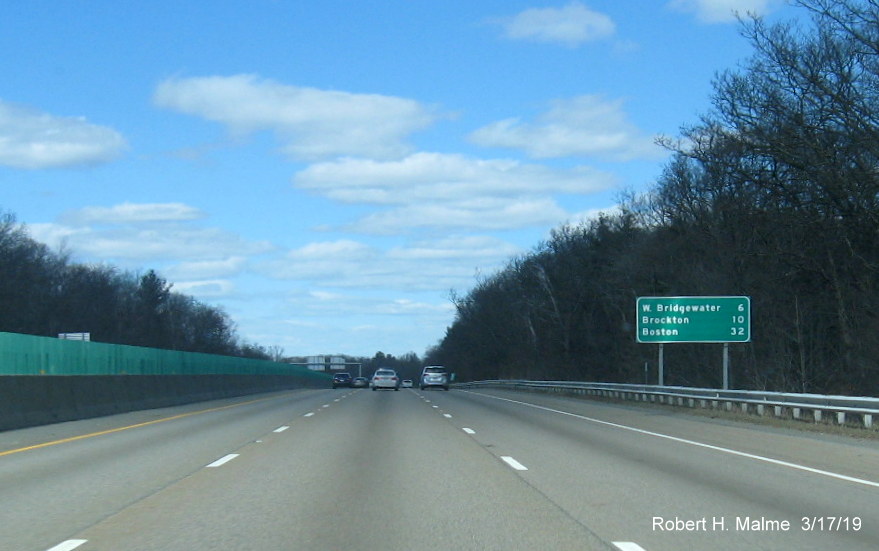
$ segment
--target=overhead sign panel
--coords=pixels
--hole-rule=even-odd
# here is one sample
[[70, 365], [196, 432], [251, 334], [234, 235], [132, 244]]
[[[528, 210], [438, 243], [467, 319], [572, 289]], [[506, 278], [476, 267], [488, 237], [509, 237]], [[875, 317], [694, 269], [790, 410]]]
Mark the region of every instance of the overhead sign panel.
[[750, 296], [683, 296], [681, 297], [638, 297], [637, 302], [637, 341], [643, 343], [725, 343], [750, 341]]

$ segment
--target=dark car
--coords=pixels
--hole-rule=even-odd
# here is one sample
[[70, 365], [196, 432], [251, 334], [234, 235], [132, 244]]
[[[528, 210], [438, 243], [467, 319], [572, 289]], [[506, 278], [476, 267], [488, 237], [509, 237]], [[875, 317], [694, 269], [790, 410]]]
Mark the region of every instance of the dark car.
[[348, 373], [338, 373], [333, 376], [333, 389], [340, 387], [351, 387], [352, 381], [352, 376]]

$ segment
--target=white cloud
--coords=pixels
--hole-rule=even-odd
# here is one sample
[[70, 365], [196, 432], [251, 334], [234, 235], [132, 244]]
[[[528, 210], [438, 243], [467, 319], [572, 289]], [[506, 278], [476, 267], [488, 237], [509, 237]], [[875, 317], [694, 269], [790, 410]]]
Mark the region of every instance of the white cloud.
[[482, 160], [455, 154], [417, 153], [398, 161], [383, 162], [348, 158], [330, 162], [314, 164], [295, 175], [294, 182], [295, 187], [322, 194], [331, 199], [352, 203], [385, 204], [410, 204], [426, 201], [458, 201], [463, 197], [470, 198], [560, 193], [592, 193], [608, 189], [614, 184], [612, 176], [587, 167], [563, 170], [511, 160], [500, 159]]
[[331, 282], [350, 281], [374, 276], [378, 273], [383, 273], [385, 265], [382, 261], [380, 250], [362, 243], [351, 240], [338, 240], [334, 241], [312, 243], [297, 249], [290, 250], [283, 261], [273, 261], [266, 264], [268, 268], [265, 272], [267, 276], [285, 279], [317, 280], [323, 283]]
[[779, 5], [783, 4], [783, 0], [673, 0], [667, 5], [671, 8], [680, 11], [695, 14], [700, 21], [708, 23], [727, 23], [737, 21], [737, 14], [742, 16], [752, 13], [756, 15], [764, 15]]
[[621, 100], [609, 101], [594, 95], [585, 95], [569, 99], [553, 101], [548, 111], [538, 116], [534, 123], [523, 122], [515, 118], [498, 121], [477, 130], [470, 135], [470, 139], [476, 144], [487, 147], [501, 147], [519, 149], [536, 158], [579, 156], [590, 156], [622, 161], [647, 158], [652, 159], [660, 158], [663, 153], [662, 149], [655, 145], [652, 136], [647, 136], [627, 119]]
[[554, 226], [569, 215], [551, 198], [505, 197], [494, 198], [488, 197], [442, 203], [419, 203], [385, 211], [375, 212], [343, 228], [365, 234], [384, 235], [394, 235], [411, 228], [426, 228], [471, 231], [506, 230], [545, 225]]
[[521, 252], [511, 245], [491, 236], [481, 235], [462, 235], [425, 241], [416, 242], [405, 248], [397, 248], [389, 251], [388, 256], [392, 258], [419, 261], [453, 260], [458, 261], [487, 258], [498, 258], [499, 250], [501, 256], [511, 256]]
[[64, 214], [63, 220], [70, 223], [83, 224], [118, 224], [135, 223], [180, 221], [193, 220], [205, 217], [204, 213], [198, 209], [181, 203], [131, 203], [127, 202], [109, 207], [93, 206], [84, 208]]
[[512, 17], [498, 20], [504, 27], [505, 35], [511, 39], [560, 44], [571, 47], [606, 38], [614, 34], [616, 26], [609, 16], [589, 9], [579, 2], [572, 2], [561, 8], [534, 8], [525, 10]]
[[456, 154], [417, 153], [398, 161], [381, 162], [372, 160], [348, 158], [312, 165], [295, 175], [293, 184], [298, 188], [317, 193], [333, 200], [351, 203], [395, 206], [388, 210], [374, 212], [350, 223], [323, 229], [352, 231], [375, 235], [388, 235], [415, 228], [466, 230], [498, 230], [520, 228], [538, 225], [555, 225], [568, 216], [550, 196], [554, 194], [594, 194], [611, 189], [616, 182], [613, 176], [585, 166], [563, 169], [505, 159], [475, 159]]
[[283, 144], [283, 152], [297, 159], [313, 160], [342, 155], [363, 156], [382, 159], [397, 158], [411, 152], [411, 147], [404, 141], [409, 135], [430, 125], [437, 118], [432, 110], [413, 100], [376, 94], [361, 94], [286, 85], [249, 75], [188, 78], [171, 78], [159, 84], [154, 95], [156, 105], [224, 124], [235, 134], [247, 134], [259, 131], [273, 131]]
[[201, 211], [183, 204], [141, 204], [125, 203], [111, 207], [87, 207], [62, 214], [59, 223], [34, 224], [27, 227], [35, 239], [55, 248], [63, 247], [79, 256], [100, 261], [127, 261], [131, 263], [163, 261], [170, 262], [186, 259], [184, 263], [175, 267], [179, 276], [191, 278], [215, 277], [232, 273], [244, 262], [241, 258], [272, 251], [274, 247], [267, 241], [248, 241], [223, 229], [198, 227], [192, 222], [205, 216]]
[[187, 261], [181, 262], [173, 266], [166, 271], [169, 277], [176, 280], [181, 279], [189, 279], [205, 277], [229, 276], [239, 274], [245, 266], [247, 261], [246, 257], [240, 256], [231, 256], [224, 258], [195, 261]]
[[312, 291], [308, 292], [309, 296], [321, 301], [330, 301], [342, 299], [345, 299], [345, 295], [338, 293], [329, 292], [325, 291]]
[[83, 117], [60, 117], [0, 101], [0, 164], [15, 168], [37, 169], [84, 166], [108, 162], [118, 157], [127, 147], [126, 142], [120, 133], [110, 128], [90, 123]]
[[[501, 239], [485, 236], [469, 236], [459, 238], [449, 237], [436, 241], [425, 240], [403, 247], [397, 247], [386, 250], [349, 240], [317, 242], [289, 251], [282, 260], [266, 262], [260, 270], [268, 277], [301, 281], [324, 288], [397, 289], [409, 291], [423, 290], [440, 291], [469, 285], [477, 268], [488, 270], [502, 266], [509, 257], [522, 251]], [[335, 294], [308, 295], [312, 301], [333, 299]]]
[[396, 298], [392, 296], [372, 296], [354, 293], [334, 293], [309, 291], [290, 293], [287, 298], [287, 302], [299, 311], [300, 315], [317, 316], [337, 315], [347, 317], [400, 315], [411, 316], [433, 316], [440, 315], [445, 318], [455, 307], [448, 302], [432, 303], [410, 298]]
[[75, 227], [67, 225], [51, 223], [34, 223], [27, 226], [28, 231], [32, 238], [53, 248], [58, 249], [71, 243], [72, 242], [87, 241], [91, 234], [91, 229], [87, 227]]
[[173, 291], [201, 298], [215, 298], [228, 296], [234, 292], [235, 287], [233, 283], [227, 280], [219, 279], [214, 280], [184, 281], [175, 281], [173, 287]]
[[404, 298], [385, 301], [375, 308], [375, 312], [379, 314], [390, 315], [415, 315], [439, 313], [445, 315], [453, 310], [454, 306], [450, 303], [434, 304]]
[[294, 186], [341, 202], [396, 206], [389, 210], [375, 212], [349, 224], [328, 228], [377, 235], [389, 235], [413, 228], [468, 230], [509, 229], [540, 225], [553, 225], [566, 218], [566, 214], [550, 196], [554, 194], [593, 194], [612, 188], [616, 183], [612, 176], [588, 167], [558, 169], [506, 159], [481, 160], [453, 154], [417, 153], [398, 161], [383, 162], [349, 158], [311, 165], [294, 176]]
[[312, 243], [295, 250], [290, 251], [287, 256], [294, 261], [322, 261], [328, 259], [343, 259], [371, 260], [377, 251], [367, 245], [353, 240], [339, 240], [332, 242], [324, 242]]
[[172, 261], [182, 258], [211, 259], [230, 254], [257, 254], [271, 250], [272, 246], [267, 242], [248, 242], [238, 236], [217, 228], [193, 228], [177, 226], [145, 229], [129, 227], [104, 230], [92, 229], [87, 232], [77, 232], [69, 237], [69, 244], [74, 251], [101, 259], [156, 260]]

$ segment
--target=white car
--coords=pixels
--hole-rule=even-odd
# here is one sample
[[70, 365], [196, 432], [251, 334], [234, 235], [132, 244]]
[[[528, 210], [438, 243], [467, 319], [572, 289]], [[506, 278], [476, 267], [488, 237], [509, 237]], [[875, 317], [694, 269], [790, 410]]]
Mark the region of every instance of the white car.
[[394, 370], [389, 368], [380, 368], [375, 371], [370, 384], [373, 391], [380, 389], [378, 388], [391, 389], [398, 391], [401, 383], [399, 378]]
[[408, 379], [407, 380], [403, 380], [401, 386], [403, 388], [412, 388], [413, 386], [413, 381]]
[[449, 378], [445, 368], [442, 366], [433, 365], [435, 366], [425, 366], [422, 373], [420, 384], [420, 389], [423, 390], [430, 387], [439, 387], [446, 391], [449, 391]]

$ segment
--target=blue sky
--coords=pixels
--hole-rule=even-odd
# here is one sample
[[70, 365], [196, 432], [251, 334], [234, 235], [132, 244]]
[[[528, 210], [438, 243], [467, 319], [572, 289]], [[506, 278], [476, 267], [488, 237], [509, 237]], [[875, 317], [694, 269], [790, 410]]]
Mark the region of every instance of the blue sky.
[[709, 109], [713, 75], [744, 60], [751, 53], [731, 13], [753, 11], [772, 21], [802, 16], [801, 11], [774, 0], [650, 0], [628, 1], [410, 0], [366, 2], [261, 0], [179, 1], [31, 0], [7, 4], [0, 13], [0, 47], [5, 71], [0, 79], [0, 211], [14, 214], [35, 239], [71, 253], [74, 262], [107, 263], [139, 274], [154, 268], [179, 291], [225, 309], [246, 341], [283, 348], [287, 355], [421, 353], [440, 340], [455, 314], [448, 291], [465, 294], [478, 278], [492, 274], [514, 256], [530, 251], [554, 229], [614, 207], [621, 191], [647, 189], [663, 169], [668, 154], [653, 144], [656, 136], [673, 136]]

